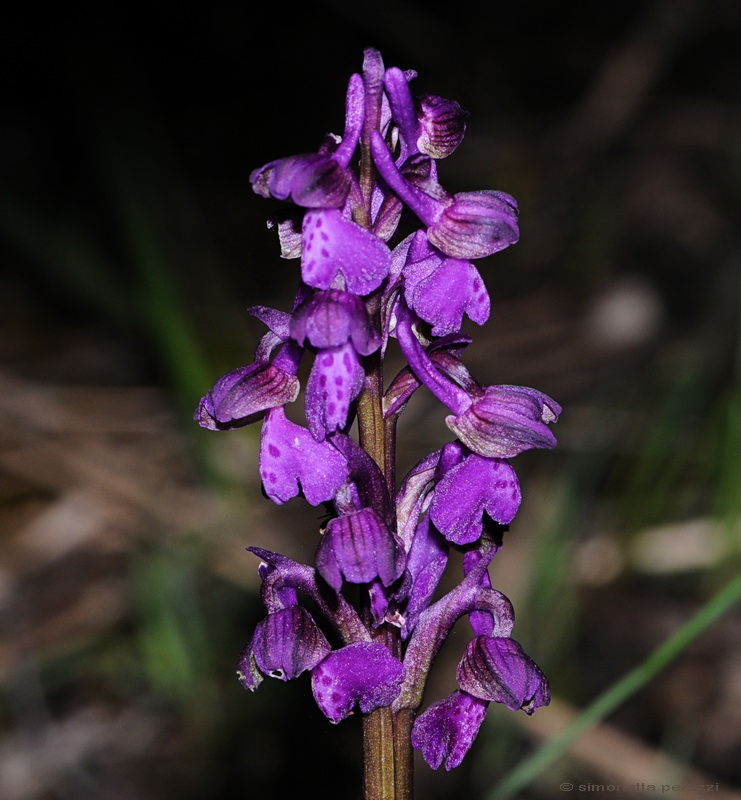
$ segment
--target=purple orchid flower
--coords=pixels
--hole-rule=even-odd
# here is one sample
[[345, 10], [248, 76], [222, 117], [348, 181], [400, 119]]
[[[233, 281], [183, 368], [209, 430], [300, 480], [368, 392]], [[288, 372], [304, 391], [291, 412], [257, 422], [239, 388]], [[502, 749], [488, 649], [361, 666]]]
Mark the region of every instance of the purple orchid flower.
[[353, 173], [346, 168], [357, 146], [363, 121], [363, 84], [359, 75], [352, 75], [347, 93], [345, 134], [339, 141], [330, 139], [318, 153], [294, 156], [273, 161], [250, 174], [250, 182], [255, 192], [261, 196], [290, 201], [299, 206], [310, 208], [338, 208], [344, 204], [353, 182]]
[[451, 258], [474, 259], [485, 257], [516, 243], [520, 236], [517, 222], [518, 208], [515, 199], [503, 192], [486, 190], [475, 192], [461, 193], [451, 196], [439, 190], [435, 196], [416, 187], [406, 180], [396, 165], [382, 137], [378, 132], [374, 132], [371, 143], [374, 160], [381, 175], [391, 189], [419, 218], [427, 227], [427, 236], [431, 244]]
[[[414, 746], [432, 768], [454, 769], [471, 748], [491, 703], [530, 713], [549, 702], [550, 690], [544, 674], [513, 638], [514, 612], [510, 601], [493, 587], [488, 569], [521, 505], [521, 487], [509, 460], [526, 449], [556, 446], [551, 428], [562, 410], [548, 395], [527, 387], [478, 384], [462, 362], [471, 337], [460, 333], [465, 316], [480, 326], [490, 317], [490, 296], [473, 261], [513, 245], [519, 238], [517, 203], [506, 193], [487, 190], [449, 194], [440, 182], [437, 164], [463, 142], [467, 115], [456, 102], [431, 95], [414, 98], [410, 86], [417, 73], [385, 65], [378, 51], [366, 50], [362, 73], [351, 77], [347, 90], [344, 134], [328, 136], [317, 152], [272, 161], [250, 175], [255, 194], [292, 203], [297, 208], [274, 221], [284, 259], [300, 259], [300, 283], [291, 314], [256, 305], [249, 311], [268, 326], [251, 364], [224, 375], [201, 400], [194, 418], [210, 431], [238, 428], [263, 419], [258, 467], [266, 495], [279, 506], [300, 494], [312, 506], [325, 505], [329, 518], [315, 536], [315, 567], [262, 548], [247, 548], [259, 558], [260, 596], [267, 615], [256, 627], [238, 662], [238, 680], [253, 692], [267, 676], [289, 681], [309, 671], [314, 701], [332, 723], [340, 723], [357, 709], [364, 717], [366, 797], [410, 800], [405, 772]], [[396, 426], [414, 393], [423, 385], [447, 409], [445, 422], [456, 439], [422, 458], [396, 483]], [[474, 634], [457, 668], [458, 689], [420, 712], [431, 665], [458, 620], [467, 616]], [[288, 418], [284, 407], [298, 399], [300, 362], [305, 351], [313, 356], [302, 405], [305, 424]], [[394, 240], [405, 207], [422, 223], [401, 241]], [[403, 362], [388, 385], [382, 376], [396, 338]]]
[[432, 335], [438, 337], [459, 332], [464, 314], [481, 326], [487, 321], [490, 311], [490, 299], [478, 270], [467, 260], [446, 257], [430, 245], [424, 233], [419, 231], [415, 236], [408, 254], [408, 260], [403, 269], [404, 287], [404, 296], [409, 307], [424, 320], [432, 325]]
[[260, 454], [260, 473], [266, 493], [274, 502], [281, 504], [302, 492], [307, 501], [313, 506], [331, 500], [341, 485], [345, 482], [348, 473], [346, 461], [339, 452], [328, 443], [316, 441], [309, 431], [287, 419], [282, 408], [275, 408], [268, 411], [262, 431]]
[[408, 153], [420, 152], [437, 159], [445, 158], [453, 153], [461, 143], [464, 138], [467, 114], [457, 102], [434, 96], [419, 97], [415, 103], [410, 90], [408, 74], [397, 68], [392, 68], [385, 71], [384, 84], [389, 100], [392, 116], [398, 126], [402, 140], [406, 144], [407, 152], [402, 151], [402, 159], [406, 159]]
[[345, 427], [352, 402], [356, 399], [363, 387], [364, 371], [359, 357], [369, 355], [379, 348], [380, 340], [371, 323], [367, 310], [361, 299], [355, 295], [336, 289], [319, 292], [296, 310], [291, 325], [291, 336], [300, 344], [309, 343], [318, 350], [307, 386], [306, 401], [306, 415], [309, 428], [317, 439], [324, 439], [326, 435]]
[[471, 453], [460, 463], [450, 469], [437, 484], [430, 505], [430, 516], [437, 529], [450, 541], [460, 545], [472, 543], [480, 538], [483, 528], [483, 514], [487, 514], [495, 522], [506, 525], [514, 519], [521, 501], [521, 495], [518, 478], [507, 460], [498, 458], [487, 458]]
[[316, 554], [317, 569], [325, 580], [338, 592], [341, 588], [343, 578], [352, 583], [369, 583], [378, 577], [384, 586], [388, 586], [400, 576], [404, 568], [405, 556], [400, 544], [386, 526], [379, 514], [373, 508], [364, 508], [359, 511], [341, 516], [329, 521]]
[[489, 701], [480, 699], [458, 689], [446, 698], [435, 703], [416, 719], [412, 732], [412, 743], [415, 749], [420, 750], [425, 760], [434, 770], [442, 766], [448, 771], [459, 766], [476, 738], [489, 706]]
[[391, 254], [385, 242], [335, 209], [309, 211], [304, 215], [302, 230], [302, 277], [305, 283], [318, 289], [328, 289], [334, 286], [338, 277], [344, 280], [347, 291], [363, 296], [377, 289], [390, 270]]
[[544, 675], [534, 662], [524, 653], [519, 643], [510, 638], [490, 636], [478, 636], [469, 643], [465, 654], [458, 667], [457, 678], [462, 689], [481, 699], [502, 703], [512, 710], [522, 710], [531, 715], [537, 707], [547, 705], [550, 700], [550, 690]]
[[381, 706], [390, 705], [398, 696], [404, 673], [403, 664], [388, 652], [382, 644], [357, 642], [332, 652], [312, 672], [312, 690], [318, 706], [331, 722], [337, 723], [346, 718], [357, 703], [362, 713], [366, 714]]

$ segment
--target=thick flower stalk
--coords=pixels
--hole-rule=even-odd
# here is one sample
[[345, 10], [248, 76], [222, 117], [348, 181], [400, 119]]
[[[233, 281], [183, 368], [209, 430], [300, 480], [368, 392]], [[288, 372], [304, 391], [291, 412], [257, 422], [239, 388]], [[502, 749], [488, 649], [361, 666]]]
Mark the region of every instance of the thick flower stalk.
[[[248, 548], [258, 559], [266, 617], [257, 625], [238, 662], [241, 685], [254, 692], [266, 676], [288, 681], [308, 672], [314, 700], [332, 724], [355, 712], [364, 715], [365, 800], [410, 800], [412, 788], [411, 747], [417, 748], [432, 768], [454, 769], [469, 751], [491, 702], [530, 714], [549, 701], [548, 681], [513, 636], [514, 616], [510, 601], [492, 587], [488, 570], [521, 503], [520, 485], [510, 460], [526, 449], [555, 447], [551, 426], [562, 410], [554, 400], [536, 389], [507, 385], [480, 386], [461, 362], [470, 338], [460, 330], [466, 318], [481, 326], [489, 318], [490, 299], [476, 261], [518, 242], [518, 204], [504, 192], [487, 190], [450, 194], [439, 184], [437, 162], [454, 151], [464, 138], [467, 114], [453, 100], [412, 94], [415, 72], [385, 67], [378, 51], [368, 49], [361, 73], [349, 79], [344, 134], [328, 136], [316, 152], [276, 160], [251, 173], [254, 192], [294, 206], [276, 224], [283, 258], [297, 260], [298, 288], [291, 313], [259, 306], [249, 310], [268, 327], [250, 364], [221, 377], [200, 402], [194, 418], [205, 428], [220, 431], [261, 422], [260, 474], [266, 495], [279, 505], [297, 496], [328, 509], [331, 518], [316, 536], [315, 564], [301, 564], [269, 550]], [[396, 483], [396, 424], [412, 394], [426, 389], [440, 401], [453, 440], [421, 461]], [[473, 634], [457, 668], [458, 690], [422, 708], [427, 676], [438, 651], [458, 619], [467, 615]], [[438, 591], [451, 548], [463, 551], [463, 570], [452, 590]], [[390, 381], [384, 381], [384, 360], [389, 347], [398, 347], [407, 365]], [[399, 242], [396, 231], [404, 207], [420, 226]], [[301, 360], [310, 360], [308, 379], [302, 394], [298, 376]], [[284, 407], [299, 402], [289, 419]]]

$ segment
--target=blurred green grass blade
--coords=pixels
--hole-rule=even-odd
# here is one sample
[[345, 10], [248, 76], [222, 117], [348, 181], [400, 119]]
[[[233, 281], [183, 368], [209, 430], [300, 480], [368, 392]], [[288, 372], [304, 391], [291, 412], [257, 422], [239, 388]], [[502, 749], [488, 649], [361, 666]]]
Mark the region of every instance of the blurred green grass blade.
[[212, 381], [212, 371], [208, 368], [199, 343], [195, 335], [179, 289], [165, 254], [158, 243], [156, 234], [136, 196], [124, 191], [124, 214], [128, 243], [139, 272], [140, 281], [137, 301], [144, 325], [158, 349], [161, 360], [169, 374], [171, 382], [181, 400], [194, 408], [205, 387], [209, 387]]
[[557, 736], [511, 771], [494, 790], [487, 795], [486, 800], [508, 800], [530, 783], [545, 769], [568, 750], [572, 743], [612, 712], [655, 677], [675, 658], [725, 613], [741, 600], [741, 575], [737, 575], [720, 590], [692, 617], [680, 628], [653, 651], [645, 660], [596, 698], [580, 715]]
[[130, 575], [134, 601], [140, 617], [136, 629], [141, 658], [141, 662], [151, 686], [161, 695], [186, 707], [205, 690], [205, 682], [210, 670], [213, 647], [198, 582], [196, 555], [164, 547], [160, 549], [136, 555]]

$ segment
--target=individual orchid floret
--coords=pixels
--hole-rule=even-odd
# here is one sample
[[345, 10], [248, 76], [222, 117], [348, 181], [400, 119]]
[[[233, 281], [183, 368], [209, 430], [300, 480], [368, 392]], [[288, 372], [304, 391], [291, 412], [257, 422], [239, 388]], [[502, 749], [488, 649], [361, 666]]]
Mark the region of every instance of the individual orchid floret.
[[517, 242], [519, 238], [517, 219], [518, 211], [516, 201], [510, 196], [502, 192], [485, 190], [477, 192], [461, 193], [451, 196], [439, 191], [435, 196], [418, 188], [405, 179], [397, 167], [381, 135], [375, 132], [371, 140], [372, 151], [377, 168], [390, 188], [419, 218], [427, 227], [427, 236], [430, 242], [447, 256], [458, 259], [477, 259], [493, 254]]
[[253, 189], [259, 195], [284, 200], [289, 200], [299, 206], [309, 208], [339, 208], [344, 204], [353, 181], [352, 172], [347, 169], [349, 161], [357, 145], [363, 120], [363, 86], [361, 76], [353, 75], [348, 86], [345, 132], [340, 141], [330, 138], [320, 152], [289, 157], [274, 161], [252, 172], [250, 179]]
[[403, 269], [404, 295], [407, 303], [420, 317], [431, 325], [433, 336], [443, 336], [460, 331], [464, 314], [481, 326], [488, 319], [490, 311], [490, 298], [479, 273], [470, 261], [446, 257], [438, 250], [430, 245], [423, 231], [419, 231], [415, 236], [409, 254], [407, 263]]
[[501, 385], [487, 387], [464, 412], [446, 417], [446, 424], [470, 450], [488, 458], [510, 458], [525, 450], [535, 448], [552, 448], [556, 446], [556, 440], [548, 425], [557, 420], [561, 410], [560, 405], [543, 393], [527, 387]]
[[308, 611], [298, 605], [291, 606], [270, 614], [257, 625], [251, 644], [252, 656], [256, 665], [265, 675], [287, 681], [307, 670], [311, 670], [331, 652], [331, 646]]
[[295, 400], [299, 392], [299, 382], [295, 375], [290, 374], [270, 363], [256, 363], [238, 369], [223, 376], [201, 400], [193, 418], [203, 427], [212, 430], [227, 430], [241, 427], [259, 420], [267, 409], [282, 406]]
[[463, 690], [481, 699], [502, 703], [512, 710], [522, 710], [531, 715], [536, 708], [547, 705], [551, 701], [548, 683], [541, 670], [523, 651], [519, 643], [510, 638], [480, 635], [470, 642], [457, 670], [457, 680]]
[[507, 460], [499, 458], [487, 458], [471, 453], [465, 460], [448, 471], [436, 486], [430, 506], [430, 517], [435, 526], [446, 539], [457, 544], [470, 544], [479, 538], [483, 529], [483, 515], [487, 514], [495, 522], [505, 525], [511, 522], [517, 513], [522, 497], [517, 476]]
[[329, 585], [337, 591], [341, 590], [343, 578], [349, 582], [359, 584], [369, 583], [377, 577], [386, 588], [401, 575], [405, 562], [404, 551], [377, 512], [369, 507], [356, 512], [342, 515], [329, 521], [316, 554], [316, 564], [319, 572]]
[[430, 515], [433, 523], [446, 539], [460, 545], [472, 543], [480, 538], [483, 528], [484, 513], [498, 524], [509, 524], [515, 516], [522, 500], [517, 476], [507, 460], [499, 458], [487, 458], [471, 453], [460, 463], [450, 469], [437, 484], [430, 505]]
[[446, 698], [430, 706], [415, 721], [412, 731], [412, 743], [415, 749], [419, 750], [430, 767], [437, 769], [442, 766], [448, 772], [460, 764], [476, 738], [490, 703], [462, 691], [458, 690]]
[[368, 355], [378, 349], [381, 340], [371, 324], [366, 307], [358, 296], [333, 288], [325, 292], [319, 292], [296, 310], [291, 327], [291, 335], [301, 344], [308, 342], [318, 350], [309, 378], [306, 391], [306, 415], [309, 428], [316, 439], [323, 440], [325, 436], [345, 427], [352, 402], [357, 398], [363, 387], [364, 371], [360, 359], [360, 355]]
[[271, 614], [297, 603], [296, 589], [310, 597], [328, 623], [337, 631], [343, 642], [370, 641], [371, 636], [355, 610], [340, 593], [331, 598], [326, 597], [326, 586], [320, 587], [316, 579], [316, 572], [312, 567], [300, 563], [280, 554], [257, 547], [246, 548], [263, 561], [259, 570], [262, 579], [261, 596], [266, 608]]
[[500, 547], [488, 537], [483, 537], [479, 544], [480, 558], [471, 568], [461, 582], [446, 594], [423, 611], [408, 641], [404, 662], [407, 671], [399, 702], [403, 706], [417, 708], [421, 702], [427, 674], [439, 649], [458, 619], [473, 612], [485, 612], [492, 623], [491, 630], [494, 636], [506, 637], [511, 635], [514, 624], [514, 612], [511, 603], [505, 595], [486, 586], [484, 579], [488, 565]]
[[312, 690], [318, 706], [331, 722], [338, 723], [349, 715], [356, 703], [362, 713], [366, 714], [381, 706], [388, 706], [397, 698], [404, 675], [404, 668], [401, 662], [390, 654], [382, 643], [357, 642], [330, 653], [312, 672]]
[[468, 115], [457, 102], [433, 96], [426, 96], [414, 99], [409, 87], [408, 74], [395, 67], [386, 70], [384, 82], [391, 109], [392, 116], [397, 125], [405, 147], [401, 154], [401, 160], [405, 160], [409, 153], [421, 152], [433, 158], [440, 159], [452, 154], [465, 137], [465, 122]]
[[[289, 327], [290, 315], [265, 306], [254, 306], [247, 311], [265, 323], [269, 330], [261, 339], [256, 349], [254, 363], [231, 372], [221, 377], [208, 393], [201, 399], [193, 417], [202, 427], [212, 430], [226, 430], [242, 427], [261, 419], [267, 409], [284, 405], [295, 400], [300, 388], [296, 374], [301, 357], [302, 349], [289, 340]], [[270, 364], [271, 352], [280, 345], [278, 352]]]
[[310, 344], [320, 350], [333, 348], [350, 342], [355, 350], [362, 355], [368, 355], [378, 349], [380, 341], [363, 302], [357, 295], [337, 289], [330, 290], [316, 293], [307, 301], [297, 308], [291, 320], [290, 329], [290, 336], [301, 345]]
[[341, 454], [327, 442], [317, 441], [308, 430], [288, 420], [282, 408], [274, 408], [267, 412], [261, 435], [260, 460], [260, 473], [266, 494], [277, 504], [283, 504], [301, 492], [311, 505], [317, 505], [332, 499], [340, 486], [346, 481], [348, 474], [347, 463]]
[[284, 158], [271, 162], [250, 174], [250, 181], [255, 192], [264, 197], [271, 197], [281, 200], [289, 200], [299, 206], [309, 208], [337, 208], [343, 205], [349, 192], [352, 180], [351, 173], [338, 164], [331, 154], [323, 153], [313, 153]]
[[388, 246], [373, 233], [349, 219], [344, 218], [339, 209], [312, 210], [305, 214], [302, 227], [302, 278], [307, 285], [320, 289], [328, 289], [334, 285], [336, 279], [341, 276], [349, 293], [365, 296], [377, 288], [389, 272], [391, 256]]

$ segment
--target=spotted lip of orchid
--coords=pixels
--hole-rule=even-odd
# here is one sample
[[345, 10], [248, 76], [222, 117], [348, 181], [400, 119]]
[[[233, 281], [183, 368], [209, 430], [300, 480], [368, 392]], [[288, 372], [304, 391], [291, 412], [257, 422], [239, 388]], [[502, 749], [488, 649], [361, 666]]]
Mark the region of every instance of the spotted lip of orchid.
[[480, 538], [483, 528], [483, 515], [487, 514], [494, 521], [501, 524], [509, 524], [517, 513], [521, 500], [520, 486], [514, 471], [507, 460], [496, 458], [485, 458], [473, 453], [448, 470], [436, 486], [430, 506], [431, 519], [437, 528], [448, 540], [461, 545], [475, 542]]
[[432, 326], [432, 335], [441, 337], [460, 331], [464, 313], [480, 326], [487, 321], [490, 311], [490, 300], [478, 270], [467, 260], [446, 257], [438, 250], [430, 246], [425, 236], [418, 231], [409, 250], [407, 261], [402, 270], [404, 285], [404, 296], [409, 307]]
[[312, 506], [331, 500], [348, 475], [347, 463], [338, 451], [325, 442], [316, 441], [309, 431], [287, 419], [282, 409], [272, 409], [268, 414], [262, 429], [260, 459], [260, 472], [266, 493], [276, 503], [281, 504], [298, 495], [300, 491]]
[[308, 342], [318, 350], [306, 388], [306, 418], [312, 434], [319, 440], [345, 427], [353, 402], [362, 391], [364, 374], [360, 356], [368, 355], [378, 349], [380, 340], [371, 323], [366, 307], [358, 296], [338, 289], [332, 289], [316, 294], [297, 309], [291, 324], [291, 336], [300, 343]]
[[382, 644], [358, 642], [346, 646], [329, 654], [312, 672], [312, 689], [318, 706], [331, 722], [337, 723], [346, 718], [356, 704], [362, 713], [366, 714], [379, 707], [391, 704], [399, 694], [404, 668], [401, 662], [390, 654]]
[[420, 750], [425, 760], [434, 770], [443, 766], [447, 772], [459, 766], [475, 739], [485, 716], [489, 703], [462, 691], [458, 691], [431, 706], [415, 720], [412, 732], [412, 742], [415, 749]]

